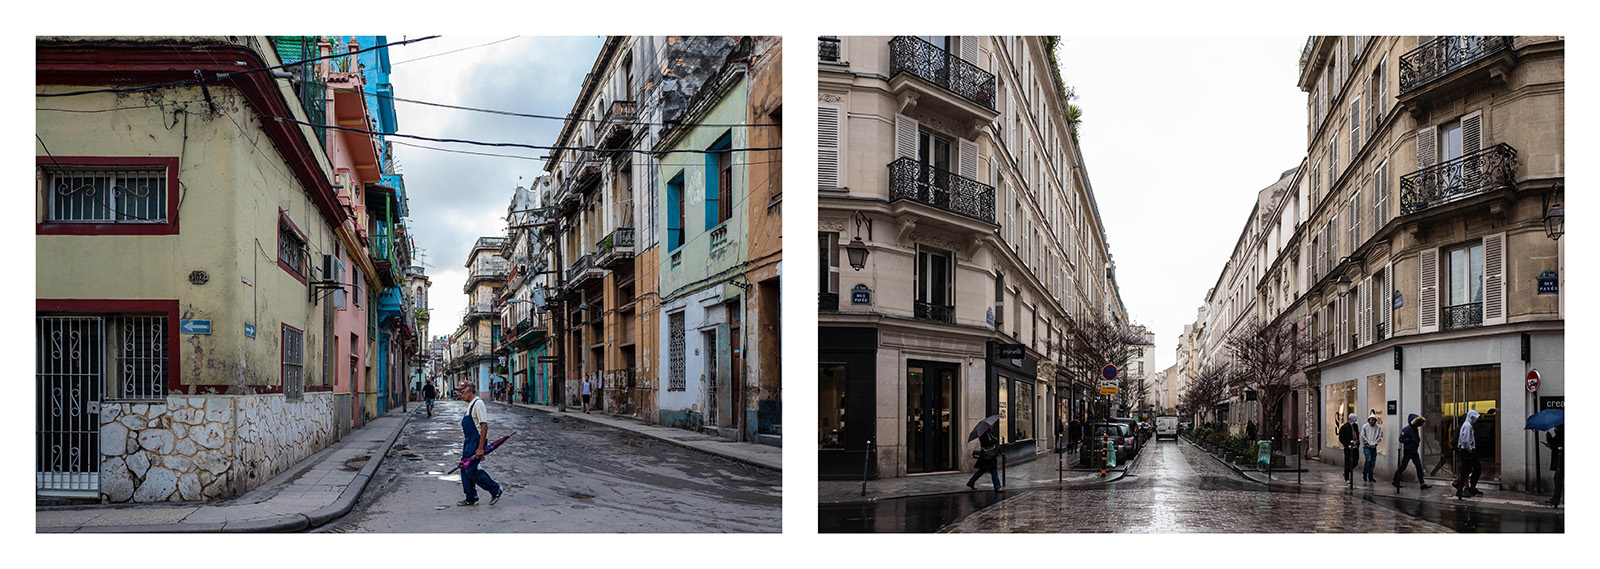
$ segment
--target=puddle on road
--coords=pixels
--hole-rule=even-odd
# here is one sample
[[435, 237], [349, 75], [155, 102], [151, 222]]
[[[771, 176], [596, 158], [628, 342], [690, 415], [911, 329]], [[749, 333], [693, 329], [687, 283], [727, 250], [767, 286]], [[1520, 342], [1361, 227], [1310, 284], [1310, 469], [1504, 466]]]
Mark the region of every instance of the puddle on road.
[[577, 499], [589, 499], [595, 496], [579, 492], [573, 491], [568, 494], [569, 497]]

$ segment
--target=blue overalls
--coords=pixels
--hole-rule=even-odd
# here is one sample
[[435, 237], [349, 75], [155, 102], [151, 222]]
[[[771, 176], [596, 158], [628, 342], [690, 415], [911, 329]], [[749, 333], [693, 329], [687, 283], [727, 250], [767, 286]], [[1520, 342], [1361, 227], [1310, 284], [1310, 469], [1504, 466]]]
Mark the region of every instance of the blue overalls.
[[[475, 462], [461, 470], [461, 480], [465, 493], [467, 502], [476, 502], [478, 499], [476, 486], [480, 486], [494, 495], [501, 494], [501, 487]], [[471, 412], [474, 405], [480, 404], [481, 399], [474, 399], [461, 422], [464, 434], [464, 446], [462, 460], [466, 460], [475, 456], [480, 437], [477, 426], [473, 424]]]

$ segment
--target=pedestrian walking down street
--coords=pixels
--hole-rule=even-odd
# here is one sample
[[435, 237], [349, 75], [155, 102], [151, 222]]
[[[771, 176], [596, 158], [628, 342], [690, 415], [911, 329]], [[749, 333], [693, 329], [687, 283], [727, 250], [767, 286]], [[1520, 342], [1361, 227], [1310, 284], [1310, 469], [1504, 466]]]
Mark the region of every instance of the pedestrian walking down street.
[[471, 381], [463, 383], [458, 390], [462, 400], [468, 402], [469, 406], [461, 421], [464, 437], [462, 461], [474, 457], [478, 460], [461, 469], [461, 479], [465, 494], [465, 499], [457, 503], [458, 506], [472, 506], [478, 503], [477, 487], [481, 487], [491, 493], [490, 505], [494, 504], [502, 497], [502, 489], [481, 467], [488, 439], [487, 404], [477, 396], [476, 387]]
[[1546, 502], [1553, 507], [1559, 507], [1562, 499], [1564, 471], [1564, 425], [1557, 425], [1552, 432], [1546, 434], [1544, 445], [1552, 450], [1550, 469], [1553, 471], [1554, 484], [1552, 497]]
[[582, 382], [581, 389], [581, 394], [583, 413], [587, 414], [589, 413], [592, 394], [591, 382], [589, 378], [585, 377]]
[[1419, 482], [1420, 489], [1425, 490], [1431, 486], [1425, 483], [1425, 470], [1420, 458], [1419, 449], [1422, 438], [1422, 429], [1427, 419], [1412, 413], [1408, 418], [1408, 423], [1401, 431], [1398, 439], [1402, 446], [1402, 455], [1399, 466], [1395, 472], [1392, 482], [1397, 491], [1401, 486], [1401, 478], [1408, 466], [1414, 464]]
[[1081, 442], [1083, 435], [1083, 424], [1075, 418], [1068, 424], [1068, 438], [1069, 452], [1077, 452], [1078, 447]]
[[431, 412], [434, 405], [434, 401], [437, 396], [437, 390], [432, 382], [428, 382], [423, 389], [427, 413], [427, 416], [431, 418]]
[[977, 460], [975, 464], [976, 470], [966, 485], [970, 489], [976, 489], [975, 484], [984, 472], [989, 472], [994, 491], [1004, 491], [998, 473], [997, 461], [1000, 451], [998, 444], [998, 438], [992, 427], [990, 430], [981, 435], [979, 440], [981, 449], [972, 453]]
[[1347, 416], [1347, 422], [1339, 427], [1338, 434], [1339, 441], [1344, 452], [1344, 478], [1348, 486], [1353, 486], [1353, 474], [1359, 460], [1359, 429], [1357, 425], [1357, 415], [1352, 413]]
[[1246, 430], [1247, 439], [1253, 443], [1257, 440], [1258, 428], [1255, 422], [1252, 420], [1247, 423]]
[[1476, 410], [1469, 410], [1459, 432], [1455, 447], [1457, 460], [1457, 477], [1451, 485], [1457, 489], [1457, 498], [1464, 498], [1484, 494], [1476, 488], [1481, 472], [1481, 464], [1477, 456], [1476, 450], [1477, 446], [1474, 425], [1480, 415]]
[[1367, 423], [1360, 427], [1360, 441], [1364, 457], [1363, 478], [1364, 482], [1376, 482], [1374, 471], [1378, 447], [1383, 441], [1383, 428], [1378, 422], [1378, 416], [1374, 413], [1367, 418]]

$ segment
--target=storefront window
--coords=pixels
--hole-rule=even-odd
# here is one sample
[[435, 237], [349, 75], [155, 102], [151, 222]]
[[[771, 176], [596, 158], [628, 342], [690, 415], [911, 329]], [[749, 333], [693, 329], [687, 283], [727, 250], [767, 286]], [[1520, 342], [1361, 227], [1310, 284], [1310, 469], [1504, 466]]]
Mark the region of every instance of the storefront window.
[[[1380, 426], [1386, 425], [1386, 383], [1384, 374], [1378, 374], [1367, 377], [1367, 415], [1376, 414]], [[1386, 449], [1389, 441], [1386, 434], [1385, 440], [1378, 445], [1378, 454], [1386, 454]], [[1364, 425], [1366, 416], [1362, 416], [1362, 420]], [[1391, 436], [1398, 436], [1397, 433]]]
[[1001, 443], [1007, 443], [1013, 441], [1011, 427], [1009, 408], [1009, 396], [1010, 378], [1000, 374], [999, 379], [999, 391], [998, 398], [999, 402], [998, 413], [1000, 418], [997, 427], [1002, 438]]
[[1326, 446], [1334, 448], [1341, 448], [1338, 433], [1341, 425], [1346, 422], [1349, 414], [1357, 413], [1356, 380], [1350, 380], [1327, 385], [1327, 396], [1325, 400], [1325, 417], [1326, 425], [1325, 430]]
[[1499, 478], [1499, 451], [1500, 445], [1499, 420], [1500, 370], [1498, 365], [1423, 369], [1423, 413], [1427, 420], [1427, 435], [1422, 442], [1422, 457], [1432, 476], [1442, 471], [1454, 475], [1454, 460], [1453, 451], [1458, 433], [1468, 410], [1475, 410], [1481, 415], [1473, 427], [1476, 437], [1476, 453], [1482, 466], [1482, 479], [1491, 480]]
[[845, 364], [821, 364], [819, 368], [819, 388], [820, 396], [818, 404], [820, 441], [819, 449], [844, 449], [845, 415]]
[[1014, 428], [1012, 440], [1017, 441], [1034, 439], [1034, 418], [1033, 385], [1018, 380], [1015, 384], [1015, 419], [1012, 423]]

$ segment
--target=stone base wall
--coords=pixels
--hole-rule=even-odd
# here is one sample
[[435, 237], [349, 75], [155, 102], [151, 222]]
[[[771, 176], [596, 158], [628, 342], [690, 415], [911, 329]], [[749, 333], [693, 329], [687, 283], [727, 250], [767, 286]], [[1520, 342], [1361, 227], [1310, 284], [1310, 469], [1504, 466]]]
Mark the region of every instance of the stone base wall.
[[108, 502], [150, 502], [203, 500], [235, 496], [256, 486], [333, 442], [332, 393], [307, 393], [303, 401], [287, 402], [283, 395], [213, 396], [168, 396], [166, 403], [103, 403], [100, 414], [101, 466], [101, 495]]

